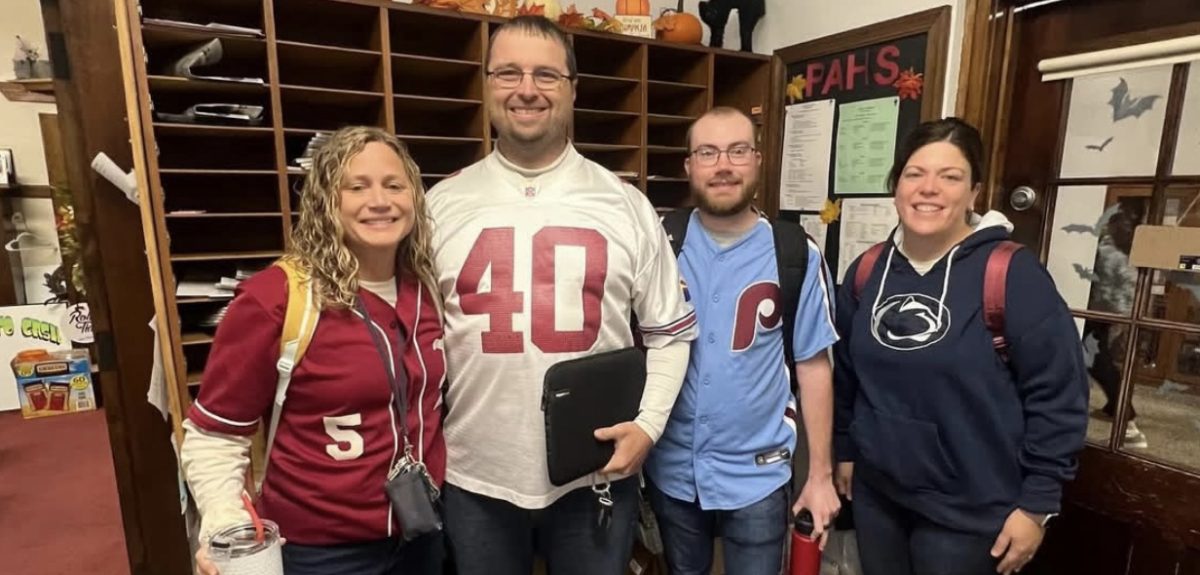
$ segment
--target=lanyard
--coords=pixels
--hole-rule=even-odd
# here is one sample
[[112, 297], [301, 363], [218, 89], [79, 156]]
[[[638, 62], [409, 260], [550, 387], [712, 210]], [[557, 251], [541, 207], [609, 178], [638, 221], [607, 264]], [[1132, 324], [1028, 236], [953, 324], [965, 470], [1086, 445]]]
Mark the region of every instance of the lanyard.
[[[388, 380], [401, 425], [401, 435], [403, 439], [405, 457], [411, 458], [412, 447], [409, 442], [407, 429], [406, 390], [401, 388], [396, 377], [396, 365], [394, 348], [389, 345], [381, 327], [370, 319], [361, 298], [355, 300], [355, 312], [364, 322], [380, 357], [384, 364]], [[402, 337], [397, 334], [399, 340], [403, 341]]]

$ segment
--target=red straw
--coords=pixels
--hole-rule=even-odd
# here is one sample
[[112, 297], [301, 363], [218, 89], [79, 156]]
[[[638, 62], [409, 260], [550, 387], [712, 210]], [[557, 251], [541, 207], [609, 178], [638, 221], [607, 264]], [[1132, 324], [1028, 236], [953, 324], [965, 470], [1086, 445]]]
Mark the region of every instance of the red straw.
[[251, 521], [255, 530], [255, 537], [257, 542], [260, 543], [264, 542], [265, 538], [264, 526], [248, 494], [243, 491], [242, 498], [244, 505], [251, 517]]

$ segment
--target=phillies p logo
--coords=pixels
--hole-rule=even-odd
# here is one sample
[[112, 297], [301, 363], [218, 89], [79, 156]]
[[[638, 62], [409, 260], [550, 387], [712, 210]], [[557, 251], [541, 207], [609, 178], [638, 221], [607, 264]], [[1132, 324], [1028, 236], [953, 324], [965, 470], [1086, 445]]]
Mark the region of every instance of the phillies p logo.
[[732, 349], [736, 352], [744, 351], [752, 346], [760, 327], [766, 332], [779, 327], [782, 317], [779, 302], [781, 295], [778, 283], [763, 281], [751, 285], [744, 289], [738, 299], [735, 315]]

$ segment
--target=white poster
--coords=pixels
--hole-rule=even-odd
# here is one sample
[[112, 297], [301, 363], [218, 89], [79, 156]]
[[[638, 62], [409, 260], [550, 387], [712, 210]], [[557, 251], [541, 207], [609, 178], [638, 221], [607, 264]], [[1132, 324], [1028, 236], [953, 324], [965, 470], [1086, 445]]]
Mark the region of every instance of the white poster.
[[1187, 83], [1185, 91], [1181, 119], [1177, 137], [1175, 155], [1172, 171], [1172, 175], [1200, 175], [1200, 67], [1197, 62], [1190, 63]]
[[786, 107], [780, 174], [780, 210], [804, 211], [817, 211], [823, 207], [828, 195], [835, 101], [828, 99], [790, 105]]
[[827, 225], [821, 220], [821, 216], [817, 215], [801, 214], [799, 217], [799, 223], [808, 234], [814, 240], [823, 255], [826, 250]]
[[886, 239], [899, 222], [893, 198], [846, 198], [842, 200], [837, 277], [843, 284], [846, 270], [853, 261], [873, 245]]
[[1057, 190], [1053, 224], [1047, 260], [1047, 267], [1060, 293], [1069, 307], [1073, 309], [1087, 309], [1094, 275], [1094, 267], [1100, 232], [1105, 226], [1105, 205], [1107, 185], [1091, 186], [1064, 186]]
[[1151, 176], [1155, 173], [1164, 123], [1172, 70], [1171, 64], [1154, 67], [1079, 77], [1072, 80], [1068, 122], [1060, 176], [1066, 178], [1133, 176]]
[[39, 349], [53, 351], [71, 349], [71, 343], [61, 327], [68, 308], [64, 303], [54, 305], [33, 305], [0, 307], [0, 360], [5, 364], [0, 366], [0, 411], [14, 410], [20, 408], [15, 375], [10, 363], [20, 352]]

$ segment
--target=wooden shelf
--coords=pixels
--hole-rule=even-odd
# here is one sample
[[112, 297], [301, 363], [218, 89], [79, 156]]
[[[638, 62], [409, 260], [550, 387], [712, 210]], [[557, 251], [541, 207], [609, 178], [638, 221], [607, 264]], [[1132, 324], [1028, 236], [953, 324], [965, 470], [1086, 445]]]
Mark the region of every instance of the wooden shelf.
[[53, 187], [49, 185], [0, 184], [0, 197], [21, 198], [49, 198], [53, 197]]
[[147, 77], [150, 90], [154, 93], [187, 93], [200, 92], [222, 94], [266, 94], [270, 88], [265, 84], [259, 84], [244, 82], [232, 82], [192, 79], [172, 76], [152, 75]]
[[180, 168], [168, 169], [164, 168], [158, 170], [160, 174], [201, 175], [211, 175], [215, 176], [226, 175], [275, 175], [278, 173], [274, 170], [244, 169], [184, 169]]
[[396, 134], [397, 138], [408, 144], [456, 145], [471, 144], [478, 144], [482, 143], [483, 139], [478, 137], [461, 137], [439, 136]]
[[186, 297], [176, 297], [176, 303], [181, 305], [188, 304], [219, 303], [227, 303], [232, 301], [233, 297], [221, 298], [198, 296], [190, 296]]
[[482, 64], [474, 61], [409, 54], [392, 54], [394, 70], [399, 70], [406, 74], [421, 76], [442, 77], [479, 71]]
[[637, 119], [641, 114], [637, 112], [633, 112], [616, 110], [605, 110], [595, 109], [575, 108], [575, 115], [577, 120], [583, 120], [591, 122], [600, 121], [616, 121]]
[[198, 388], [201, 383], [203, 372], [188, 372], [186, 376], [186, 383], [189, 388], [193, 387]]
[[671, 126], [688, 125], [698, 118], [692, 116], [664, 114], [647, 114], [647, 123], [652, 126]]
[[610, 87], [634, 87], [641, 83], [637, 78], [631, 78], [579, 73], [578, 79], [581, 83], [593, 85], [597, 87], [605, 86]]
[[171, 219], [187, 219], [228, 218], [277, 218], [282, 217], [282, 212], [212, 212], [196, 213], [186, 212], [182, 213], [174, 212], [168, 212], [164, 217]]
[[145, 45], [192, 45], [216, 38], [238, 42], [255, 42], [263, 44], [264, 40], [260, 38], [215, 30], [210, 31], [186, 29], [152, 23], [142, 25], [142, 35]]
[[283, 251], [271, 250], [264, 251], [223, 252], [201, 253], [175, 254], [170, 255], [171, 262], [219, 261], [224, 260], [267, 259], [277, 258], [283, 255]]
[[12, 80], [0, 82], [0, 91], [8, 101], [31, 103], [55, 103], [53, 79], [32, 79], [30, 80]]
[[273, 129], [269, 127], [253, 126], [235, 126], [199, 124], [169, 123], [156, 122], [152, 123], [156, 131], [161, 134], [194, 135], [202, 135], [232, 137], [246, 137], [263, 136], [270, 137], [273, 133]]
[[196, 345], [203, 345], [212, 343], [214, 337], [210, 334], [201, 332], [186, 332], [181, 334], [181, 344], [185, 346]]
[[324, 104], [340, 104], [357, 105], [381, 102], [384, 96], [383, 92], [351, 90], [295, 85], [280, 85], [281, 94], [290, 97], [302, 97], [306, 102]]
[[321, 61], [321, 65], [337, 65], [339, 61], [345, 58], [361, 59], [361, 57], [381, 57], [381, 52], [377, 50], [370, 50], [319, 44], [315, 44], [286, 40], [277, 40], [276, 43], [281, 54], [285, 52], [298, 56], [303, 56], [323, 59], [328, 58], [332, 61]]
[[651, 91], [662, 93], [685, 93], [708, 90], [708, 86], [700, 84], [678, 82], [658, 80], [648, 80], [647, 84]]
[[688, 148], [684, 146], [673, 146], [651, 145], [647, 145], [646, 148], [647, 152], [651, 154], [687, 154]]
[[677, 183], [686, 182], [690, 181], [686, 178], [676, 177], [647, 176], [647, 183]]
[[411, 110], [430, 111], [444, 111], [466, 109], [482, 105], [482, 100], [424, 96], [408, 94], [397, 94], [394, 99], [397, 108], [404, 107]]
[[637, 145], [623, 145], [607, 144], [585, 143], [575, 143], [576, 149], [582, 152], [606, 152], [629, 151], [637, 151], [641, 147]]

